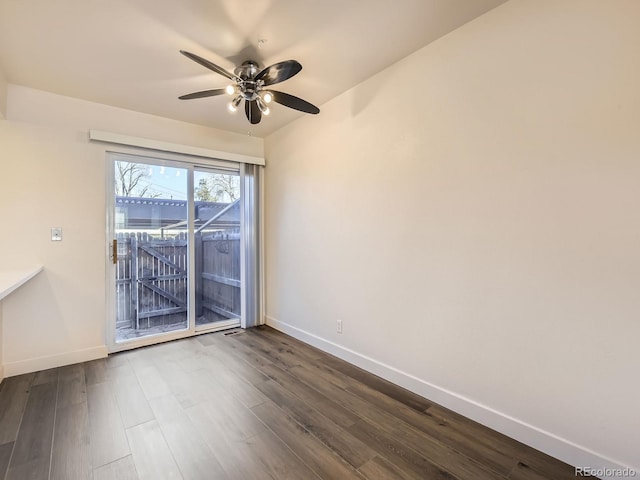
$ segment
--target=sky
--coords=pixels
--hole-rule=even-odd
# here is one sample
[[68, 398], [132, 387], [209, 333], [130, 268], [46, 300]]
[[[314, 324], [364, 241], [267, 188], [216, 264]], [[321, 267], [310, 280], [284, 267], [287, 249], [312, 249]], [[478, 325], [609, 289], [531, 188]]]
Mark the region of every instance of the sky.
[[[133, 192], [136, 196], [140, 194], [140, 190], [146, 186], [148, 187], [145, 197], [153, 197], [166, 199], [183, 200], [187, 200], [188, 174], [188, 170], [184, 168], [180, 168], [158, 165], [137, 164], [145, 168], [145, 176], [139, 181], [138, 190]], [[194, 186], [198, 186], [200, 179], [209, 177], [212, 173], [195, 170], [194, 175]]]
[[181, 200], [187, 200], [187, 180], [188, 170], [179, 168], [169, 167], [155, 165], [147, 167], [147, 175], [144, 179], [145, 183], [150, 185], [149, 191], [153, 193], [159, 193], [161, 198], [167, 198]]

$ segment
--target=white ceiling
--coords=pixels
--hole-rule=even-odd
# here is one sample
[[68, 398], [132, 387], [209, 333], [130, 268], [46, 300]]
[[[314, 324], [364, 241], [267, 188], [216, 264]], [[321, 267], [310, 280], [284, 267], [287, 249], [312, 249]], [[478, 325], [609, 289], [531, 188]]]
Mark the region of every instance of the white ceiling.
[[[257, 126], [250, 126], [242, 110], [232, 115], [227, 110], [228, 96], [182, 101], [176, 98], [187, 93], [226, 86], [230, 82], [179, 54], [180, 49], [191, 51], [229, 70], [244, 60], [257, 60], [263, 67], [286, 59], [297, 59], [304, 69], [295, 77], [278, 85], [278, 89], [298, 96], [318, 106], [429, 43], [507, 0], [60, 0], [0, 0], [0, 68], [8, 82], [60, 94], [207, 126], [263, 137], [303, 114], [279, 105]], [[266, 40], [259, 49], [258, 40]]]

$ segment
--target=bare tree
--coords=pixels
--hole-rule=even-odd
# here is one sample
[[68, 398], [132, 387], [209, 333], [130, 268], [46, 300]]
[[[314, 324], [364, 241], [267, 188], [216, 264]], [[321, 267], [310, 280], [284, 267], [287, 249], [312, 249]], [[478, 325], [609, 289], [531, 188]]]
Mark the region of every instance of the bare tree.
[[208, 176], [199, 180], [198, 185], [195, 190], [195, 199], [201, 201], [227, 203], [231, 203], [237, 200], [240, 196], [240, 184], [238, 175], [222, 174], [209, 174]]
[[214, 201], [219, 202], [233, 202], [240, 197], [240, 188], [239, 177], [236, 175], [222, 174], [213, 174], [208, 178], [211, 191]]
[[195, 188], [195, 199], [199, 201], [209, 202], [213, 200], [212, 197], [212, 190], [209, 184], [208, 179], [201, 178], [198, 183], [198, 187]]
[[146, 166], [139, 164], [119, 161], [115, 163], [115, 192], [117, 196], [133, 196], [142, 197], [146, 196], [155, 197], [159, 194], [149, 192], [150, 185], [146, 179], [149, 175]]

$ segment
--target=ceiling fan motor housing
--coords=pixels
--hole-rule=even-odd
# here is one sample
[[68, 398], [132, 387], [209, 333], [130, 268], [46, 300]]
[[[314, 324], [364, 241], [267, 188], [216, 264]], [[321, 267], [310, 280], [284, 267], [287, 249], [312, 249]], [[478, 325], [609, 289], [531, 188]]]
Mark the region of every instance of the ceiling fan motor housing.
[[259, 67], [257, 63], [249, 60], [244, 62], [240, 65], [235, 68], [234, 72], [236, 75], [244, 80], [251, 79], [255, 77], [259, 71]]
[[237, 83], [241, 94], [245, 100], [250, 101], [256, 100], [258, 97], [258, 93], [261, 89], [263, 85], [262, 81], [257, 81], [253, 80], [260, 70], [258, 64], [253, 61], [246, 61], [234, 69], [234, 73], [243, 80], [238, 82]]

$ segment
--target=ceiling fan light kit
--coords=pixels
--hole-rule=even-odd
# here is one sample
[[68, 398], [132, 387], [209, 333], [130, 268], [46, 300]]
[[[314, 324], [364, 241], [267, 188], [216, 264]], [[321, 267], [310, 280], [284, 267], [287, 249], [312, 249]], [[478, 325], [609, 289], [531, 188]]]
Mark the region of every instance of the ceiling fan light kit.
[[242, 95], [238, 95], [228, 104], [228, 108], [232, 113], [237, 111], [237, 109], [243, 98]]
[[316, 114], [320, 111], [318, 107], [298, 97], [282, 92], [265, 89], [271, 85], [285, 81], [300, 72], [302, 68], [301, 64], [295, 60], [288, 60], [274, 64], [261, 70], [255, 61], [246, 61], [236, 67], [232, 73], [213, 63], [193, 53], [182, 50], [179, 52], [203, 66], [235, 82], [224, 88], [202, 91], [180, 96], [179, 99], [184, 100], [209, 97], [226, 94], [234, 97], [228, 105], [228, 109], [232, 112], [236, 112], [241, 102], [245, 100], [245, 113], [250, 124], [258, 124], [261, 120], [263, 115], [269, 115], [270, 111], [268, 104], [274, 102], [305, 113]]

